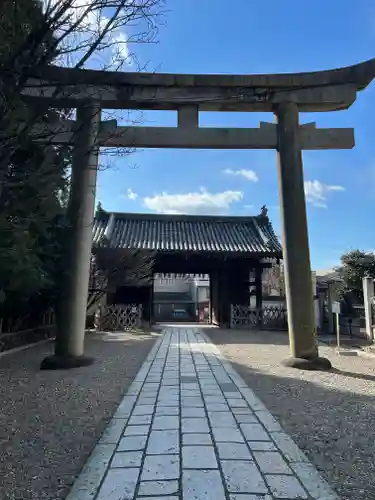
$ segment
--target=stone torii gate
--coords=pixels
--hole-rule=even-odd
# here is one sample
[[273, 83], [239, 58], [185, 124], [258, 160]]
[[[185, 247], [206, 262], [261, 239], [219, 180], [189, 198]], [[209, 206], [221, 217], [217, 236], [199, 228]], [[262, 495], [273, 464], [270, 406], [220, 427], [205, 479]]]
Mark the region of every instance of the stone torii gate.
[[[49, 369], [82, 366], [92, 361], [84, 356], [84, 335], [98, 156], [100, 146], [115, 147], [250, 149], [275, 149], [277, 153], [283, 248], [291, 357], [284, 361], [289, 366], [308, 369], [328, 369], [332, 366], [327, 359], [319, 357], [315, 329], [302, 160], [302, 150], [354, 148], [354, 129], [318, 129], [314, 123], [299, 125], [299, 112], [321, 112], [347, 109], [355, 102], [357, 92], [367, 87], [375, 76], [375, 59], [351, 67], [319, 72], [267, 75], [193, 75], [107, 72], [48, 67], [31, 77], [23, 92], [24, 99], [37, 105], [78, 109], [76, 121], [68, 121], [35, 129], [36, 139], [51, 144], [74, 144], [71, 192], [67, 216], [71, 225], [71, 236], [67, 266], [70, 271], [65, 284], [61, 318], [58, 327], [55, 355], [43, 360], [41, 367]], [[101, 109], [177, 110], [178, 116], [178, 127], [118, 127], [115, 121], [101, 122]], [[199, 111], [267, 111], [275, 114], [277, 123], [261, 123], [259, 128], [199, 128]]]

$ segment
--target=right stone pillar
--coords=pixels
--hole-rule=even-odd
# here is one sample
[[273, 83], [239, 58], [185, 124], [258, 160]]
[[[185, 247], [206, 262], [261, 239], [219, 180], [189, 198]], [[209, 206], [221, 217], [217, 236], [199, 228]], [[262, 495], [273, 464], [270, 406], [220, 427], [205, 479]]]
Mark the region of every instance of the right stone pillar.
[[290, 367], [313, 370], [330, 369], [331, 365], [328, 359], [319, 357], [316, 334], [309, 249], [301, 146], [300, 141], [299, 112], [296, 103], [286, 102], [279, 105], [275, 111], [277, 122], [278, 146], [278, 172], [282, 233], [283, 256], [285, 272], [285, 280], [289, 335], [291, 357], [285, 360], [283, 364]]

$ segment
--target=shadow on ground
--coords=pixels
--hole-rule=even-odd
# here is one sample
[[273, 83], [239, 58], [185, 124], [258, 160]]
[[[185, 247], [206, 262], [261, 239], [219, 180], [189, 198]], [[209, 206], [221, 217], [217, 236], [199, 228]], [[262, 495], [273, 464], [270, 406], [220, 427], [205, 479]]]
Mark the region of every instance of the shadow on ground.
[[53, 352], [53, 343], [38, 345], [26, 350], [0, 357], [0, 478], [0, 498], [10, 500], [57, 500], [65, 497], [111, 417], [154, 343], [155, 336], [138, 334], [125, 334], [120, 336], [108, 335], [89, 335], [86, 344], [86, 354], [97, 359], [93, 366], [64, 371], [40, 371], [39, 366], [42, 359]]
[[288, 346], [280, 340], [287, 337], [284, 333], [262, 332], [241, 332], [230, 330], [208, 330], [204, 331], [220, 349], [236, 370], [275, 416], [286, 431], [294, 438], [297, 443], [340, 496], [340, 500], [367, 500], [375, 498], [375, 383], [375, 360], [368, 360], [335, 356], [334, 349], [327, 347], [321, 348], [321, 353], [330, 358], [336, 368], [330, 372], [303, 372], [280, 366], [280, 361], [288, 355]]

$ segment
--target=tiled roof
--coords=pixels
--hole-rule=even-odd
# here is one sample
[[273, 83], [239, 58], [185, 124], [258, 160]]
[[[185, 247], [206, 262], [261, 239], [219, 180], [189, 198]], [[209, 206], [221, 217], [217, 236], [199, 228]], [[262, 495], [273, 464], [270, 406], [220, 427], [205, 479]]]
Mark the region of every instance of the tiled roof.
[[171, 215], [98, 212], [94, 221], [93, 234], [93, 246], [106, 246], [110, 248], [138, 249], [162, 251], [209, 252], [259, 254], [281, 257], [281, 246], [267, 217], [260, 216], [246, 217]]

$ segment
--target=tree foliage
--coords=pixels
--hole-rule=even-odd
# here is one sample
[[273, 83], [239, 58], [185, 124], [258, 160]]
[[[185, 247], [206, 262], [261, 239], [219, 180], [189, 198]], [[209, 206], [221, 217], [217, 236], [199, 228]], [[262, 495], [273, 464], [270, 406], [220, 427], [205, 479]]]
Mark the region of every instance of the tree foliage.
[[63, 247], [60, 243], [66, 236], [64, 213], [68, 192], [68, 179], [71, 156], [70, 147], [57, 147], [36, 143], [30, 132], [33, 125], [40, 122], [53, 121], [71, 115], [71, 110], [51, 110], [43, 105], [27, 102], [22, 98], [22, 91], [30, 76], [47, 65], [54, 64], [70, 66], [78, 68], [117, 69], [130, 60], [136, 62], [129, 49], [131, 43], [143, 43], [152, 41], [156, 33], [158, 8], [164, 0], [1, 0], [0, 5], [0, 315], [18, 315], [36, 304], [42, 308], [58, 297], [63, 253]]
[[348, 252], [341, 256], [341, 265], [336, 269], [343, 281], [341, 289], [341, 295], [353, 294], [356, 298], [361, 299], [363, 298], [362, 287], [362, 279], [365, 277], [375, 278], [375, 254], [371, 252], [367, 252], [359, 250], [355, 250]]

